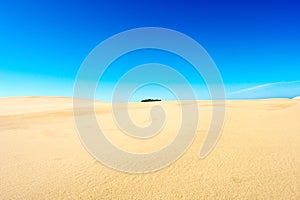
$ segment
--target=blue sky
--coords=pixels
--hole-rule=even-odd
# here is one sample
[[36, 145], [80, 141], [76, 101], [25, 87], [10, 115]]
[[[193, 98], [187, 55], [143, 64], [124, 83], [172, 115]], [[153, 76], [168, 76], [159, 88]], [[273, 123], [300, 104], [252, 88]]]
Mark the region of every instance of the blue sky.
[[[112, 35], [129, 29], [148, 26], [161, 27], [177, 30], [191, 37], [201, 44], [208, 52], [218, 67], [224, 82], [228, 98], [251, 98], [292, 97], [300, 95], [300, 29], [299, 22], [300, 18], [299, 5], [297, 1], [208, 1], [163, 1], [159, 0], [101, 1], [19, 1], [11, 0], [0, 2], [0, 96], [72, 96], [74, 79], [81, 64], [90, 51], [99, 43]], [[157, 60], [153, 59], [159, 57], [158, 61], [177, 67], [179, 71], [189, 76], [195, 89], [201, 93], [198, 97], [206, 98], [205, 86], [202, 80], [192, 70], [188, 70], [188, 64], [177, 62], [175, 58], [165, 53], [152, 51], [145, 51], [130, 55], [136, 58], [125, 61], [127, 67], [121, 63], [112, 67], [103, 78], [105, 88], [98, 88], [104, 95], [98, 97], [102, 100], [109, 100], [113, 86], [124, 70], [129, 69], [132, 63], [128, 62], [137, 59], [140, 63]], [[150, 97], [167, 99], [172, 97], [165, 90], [152, 85], [137, 92], [133, 100]]]

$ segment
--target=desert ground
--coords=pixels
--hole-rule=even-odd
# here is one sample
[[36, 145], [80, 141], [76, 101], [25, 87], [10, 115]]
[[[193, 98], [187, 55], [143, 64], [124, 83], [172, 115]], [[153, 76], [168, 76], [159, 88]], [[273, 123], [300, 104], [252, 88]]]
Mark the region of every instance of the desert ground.
[[[72, 99], [60, 97], [12, 97], [8, 98], [0, 98], [0, 199], [300, 199], [300, 99], [231, 100], [226, 102], [226, 117], [222, 133], [214, 150], [204, 159], [199, 159], [199, 151], [207, 132], [210, 123], [211, 113], [211, 101], [197, 101], [200, 114], [199, 123], [195, 138], [190, 147], [182, 157], [167, 167], [155, 172], [143, 174], [133, 174], [117, 171], [107, 167], [93, 158], [83, 146], [76, 131], [72, 107]], [[150, 123], [149, 114], [150, 107], [157, 104], [164, 108], [167, 116], [167, 121], [162, 134], [148, 140], [138, 141], [123, 135], [112, 121], [110, 103], [96, 102], [95, 107], [98, 120], [102, 122], [102, 128], [111, 142], [123, 149], [130, 152], [151, 152], [163, 147], [167, 143], [171, 141], [179, 125], [180, 105], [176, 102], [130, 103], [129, 112], [135, 123], [144, 126]]]

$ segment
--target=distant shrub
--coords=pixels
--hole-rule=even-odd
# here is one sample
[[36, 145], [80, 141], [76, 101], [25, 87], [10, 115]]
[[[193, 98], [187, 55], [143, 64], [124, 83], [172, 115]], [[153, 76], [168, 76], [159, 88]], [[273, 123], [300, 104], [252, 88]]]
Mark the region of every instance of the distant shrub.
[[143, 99], [145, 100], [141, 100], [141, 102], [150, 102], [157, 101], [161, 101], [161, 99]]

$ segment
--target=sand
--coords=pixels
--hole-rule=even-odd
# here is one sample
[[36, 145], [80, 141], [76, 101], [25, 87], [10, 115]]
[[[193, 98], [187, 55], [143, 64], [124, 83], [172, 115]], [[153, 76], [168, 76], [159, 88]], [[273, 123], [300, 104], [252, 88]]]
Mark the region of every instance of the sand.
[[[228, 101], [224, 129], [215, 149], [203, 161], [198, 158], [200, 148], [205, 136], [210, 120], [211, 105], [209, 101], [198, 101], [201, 115], [196, 137], [192, 145], [184, 155], [170, 166], [159, 171], [147, 174], [128, 174], [111, 169], [96, 161], [83, 147], [75, 130], [75, 126], [72, 114], [72, 99], [55, 97], [17, 97], [13, 98], [0, 98], [0, 199], [217, 199], [300, 199], [300, 101], [292, 99], [244, 100]], [[137, 147], [133, 144], [137, 142], [122, 135], [111, 121], [109, 103], [97, 103], [96, 107], [98, 119], [106, 121], [103, 129], [107, 130], [108, 137], [120, 147], [133, 152], [137, 151], [150, 152], [161, 147], [173, 137], [172, 133], [178, 126], [166, 124], [164, 135], [145, 141]], [[148, 111], [151, 104], [131, 103], [130, 112], [137, 124], [145, 125], [149, 124]], [[168, 115], [168, 120], [176, 121], [179, 108], [177, 102], [161, 102]]]

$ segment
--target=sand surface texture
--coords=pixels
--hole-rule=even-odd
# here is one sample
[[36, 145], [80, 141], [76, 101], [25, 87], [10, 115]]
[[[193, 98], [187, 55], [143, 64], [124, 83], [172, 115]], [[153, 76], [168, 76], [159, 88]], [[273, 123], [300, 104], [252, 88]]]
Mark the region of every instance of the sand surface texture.
[[[182, 157], [168, 167], [156, 172], [145, 174], [129, 174], [113, 170], [96, 161], [83, 147], [76, 132], [72, 109], [72, 99], [68, 98], [48, 97], [16, 97], [16, 98], [0, 98], [0, 199], [216, 199], [300, 199], [300, 101], [295, 99], [278, 99], [231, 101], [227, 102], [226, 118], [222, 134], [214, 150], [202, 161], [198, 157], [201, 146], [210, 123], [211, 113], [211, 103], [207, 101], [198, 101], [200, 113], [199, 124], [193, 144]], [[123, 135], [113, 122], [109, 103], [97, 103], [96, 104], [96, 113], [109, 140], [117, 146], [131, 152], [153, 152], [171, 142], [180, 124], [180, 105], [176, 102], [136, 103], [130, 103], [129, 112], [134, 122], [144, 127], [150, 123], [149, 116], [150, 107], [154, 104], [164, 106], [167, 117], [167, 122], [161, 134], [153, 138], [141, 142]]]

